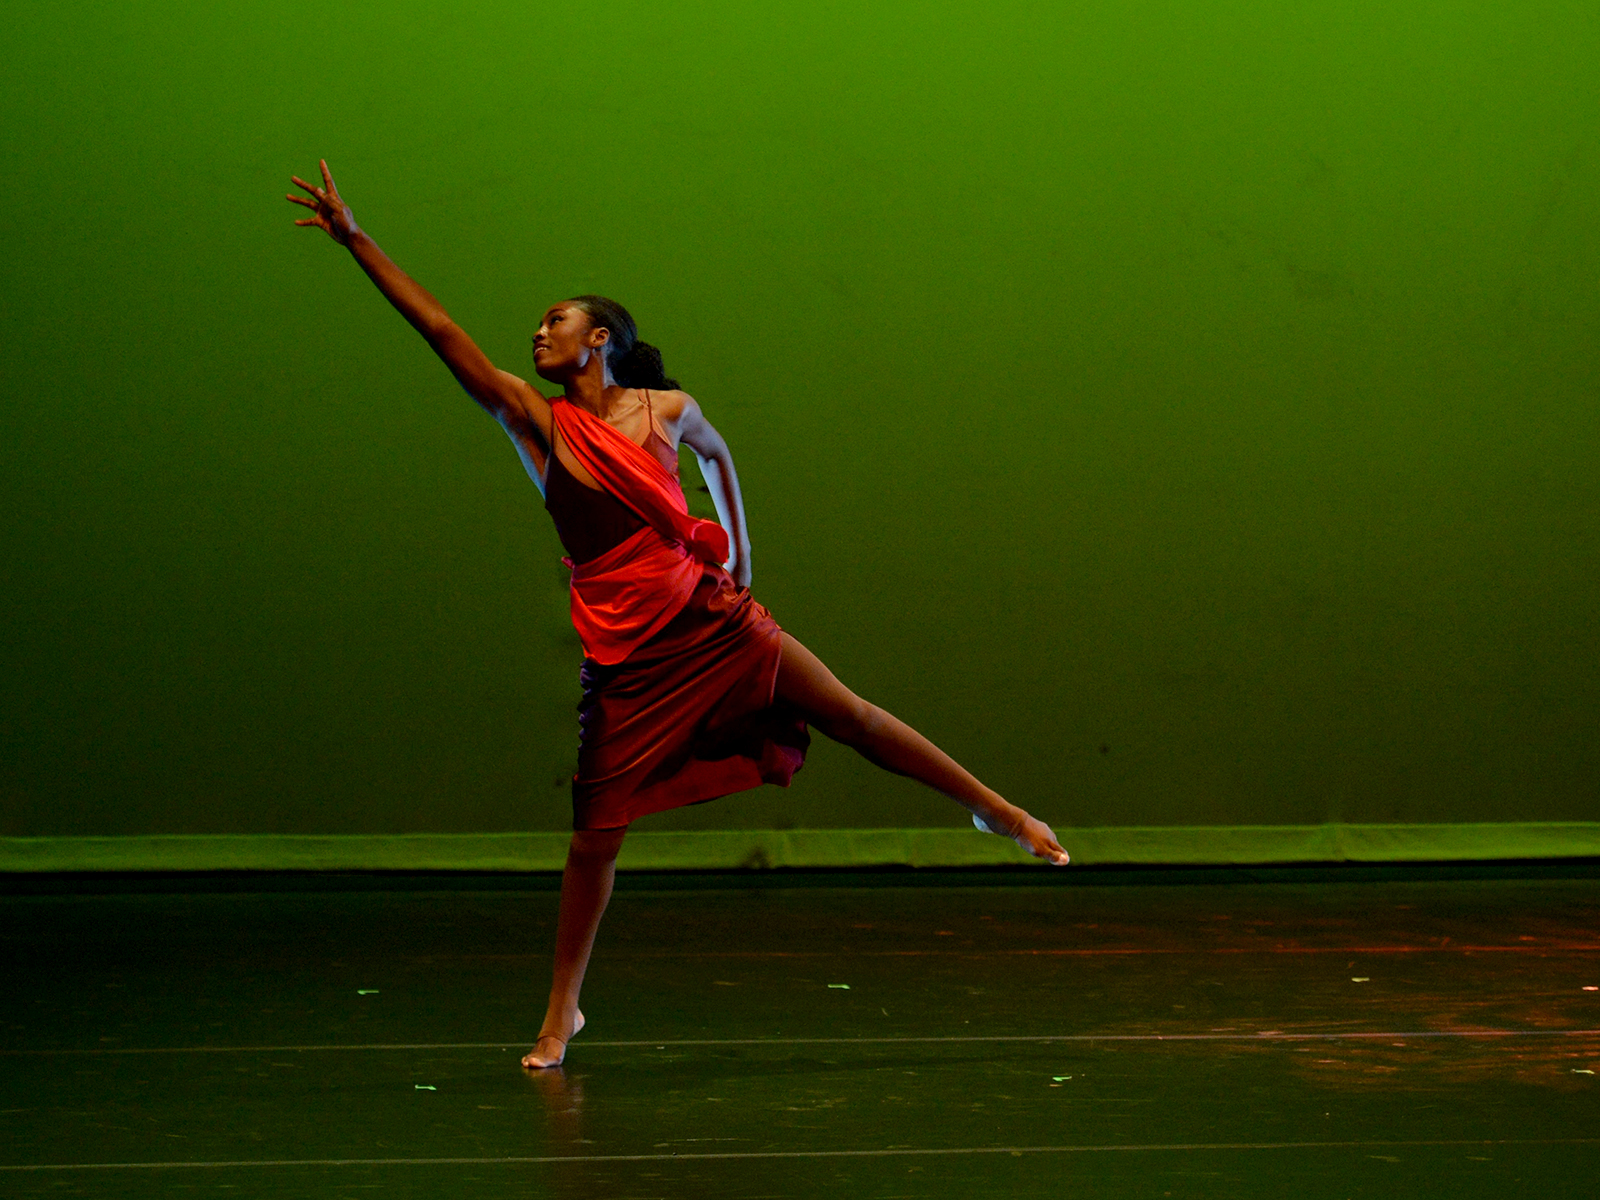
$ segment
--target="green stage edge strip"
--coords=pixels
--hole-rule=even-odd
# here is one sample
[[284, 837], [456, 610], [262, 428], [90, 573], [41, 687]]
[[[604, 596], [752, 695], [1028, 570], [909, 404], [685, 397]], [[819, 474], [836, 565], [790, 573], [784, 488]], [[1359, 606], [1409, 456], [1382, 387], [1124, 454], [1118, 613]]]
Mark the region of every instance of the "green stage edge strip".
[[0, 1165], [3, 1172], [110, 1170], [145, 1170], [369, 1166], [461, 1166], [697, 1162], [755, 1160], [918, 1157], [927, 1156], [1062, 1154], [1081, 1153], [1162, 1153], [1208, 1151], [1352, 1150], [1399, 1148], [1600, 1146], [1600, 1138], [1567, 1138], [1563, 1139], [1486, 1139], [1260, 1142], [963, 1147], [777, 1151], [421, 1158], [355, 1158], [29, 1164]]
[[[167, 835], [100, 837], [0, 838], [0, 872], [373, 871], [556, 872], [563, 867], [569, 835], [558, 830], [523, 833], [328, 835], [303, 834]], [[1112, 827], [1063, 829], [1058, 834], [1078, 865], [1254, 865], [1339, 862], [1374, 863], [1600, 858], [1600, 822], [1563, 823], [1343, 824], [1293, 826]], [[618, 868], [633, 871], [876, 867], [1046, 867], [1005, 840], [969, 828], [635, 832], [624, 844]]]

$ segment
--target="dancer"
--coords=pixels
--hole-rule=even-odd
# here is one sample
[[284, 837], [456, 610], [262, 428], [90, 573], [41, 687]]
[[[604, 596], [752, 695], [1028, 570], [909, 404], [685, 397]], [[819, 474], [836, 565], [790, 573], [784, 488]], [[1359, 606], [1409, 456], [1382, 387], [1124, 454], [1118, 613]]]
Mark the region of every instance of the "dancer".
[[[564, 391], [550, 399], [522, 379], [496, 368], [428, 292], [408, 276], [360, 229], [322, 161], [322, 187], [292, 176], [304, 194], [286, 198], [313, 211], [296, 225], [320, 228], [348, 250], [387, 299], [429, 343], [466, 391], [503, 426], [544, 498], [572, 567], [571, 614], [583, 645], [579, 762], [573, 785], [574, 830], [562, 883], [551, 994], [536, 1046], [521, 1061], [526, 1068], [556, 1067], [584, 1020], [577, 1001], [599, 923], [612, 891], [616, 857], [630, 822], [646, 814], [720, 797], [767, 782], [786, 785], [802, 762], [812, 726], [889, 771], [915, 778], [967, 807], [977, 827], [1009, 837], [1031, 854], [1065, 866], [1069, 858], [1046, 825], [992, 791], [911, 727], [848, 690], [750, 595], [751, 556], [739, 486], [728, 447], [692, 398], [665, 377], [659, 352], [637, 338], [636, 324], [620, 304], [588, 295], [552, 304], [531, 340], [535, 372]], [[718, 514], [717, 523], [691, 517], [678, 479], [678, 444], [694, 450]]]

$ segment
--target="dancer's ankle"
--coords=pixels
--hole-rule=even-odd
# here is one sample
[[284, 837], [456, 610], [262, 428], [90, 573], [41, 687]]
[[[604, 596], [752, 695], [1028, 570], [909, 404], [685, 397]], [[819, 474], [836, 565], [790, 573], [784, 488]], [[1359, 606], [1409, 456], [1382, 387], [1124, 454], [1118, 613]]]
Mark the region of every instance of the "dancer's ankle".
[[1029, 815], [1026, 811], [1002, 798], [996, 797], [992, 813], [985, 816], [985, 823], [1001, 836], [1015, 839], [1023, 829]]
[[583, 1015], [575, 1002], [567, 1004], [551, 1004], [541, 1025], [540, 1037], [548, 1035], [568, 1040], [585, 1024]]

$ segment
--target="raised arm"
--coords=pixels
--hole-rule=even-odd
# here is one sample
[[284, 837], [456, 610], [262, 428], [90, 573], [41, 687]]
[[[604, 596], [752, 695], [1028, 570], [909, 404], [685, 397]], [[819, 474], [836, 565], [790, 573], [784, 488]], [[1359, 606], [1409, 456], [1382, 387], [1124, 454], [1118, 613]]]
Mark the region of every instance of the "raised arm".
[[695, 454], [721, 523], [728, 532], [732, 554], [729, 570], [738, 586], [749, 587], [752, 579], [750, 545], [740, 489], [730, 451], [724, 439], [705, 418], [698, 405], [692, 398], [685, 396], [681, 415], [678, 419], [679, 437]]
[[318, 227], [348, 250], [387, 299], [423, 337], [448, 367], [465, 390], [506, 428], [520, 447], [533, 452], [539, 460], [535, 465], [542, 472], [549, 442], [552, 417], [547, 399], [523, 379], [495, 368], [488, 358], [427, 290], [401, 270], [359, 226], [337, 191], [325, 160], [321, 161], [322, 188], [293, 175], [291, 180], [309, 196], [287, 195], [287, 200], [311, 209], [314, 215], [295, 221], [296, 225]]

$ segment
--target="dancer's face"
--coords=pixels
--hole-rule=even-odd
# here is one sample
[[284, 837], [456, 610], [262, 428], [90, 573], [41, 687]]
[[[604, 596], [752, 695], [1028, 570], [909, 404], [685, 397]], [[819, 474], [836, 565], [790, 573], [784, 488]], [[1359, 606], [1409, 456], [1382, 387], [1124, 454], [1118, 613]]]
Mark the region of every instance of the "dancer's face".
[[570, 304], [562, 303], [551, 306], [532, 338], [533, 357], [536, 371], [541, 378], [563, 384], [583, 369], [593, 356], [602, 353], [611, 333], [605, 328], [594, 329], [590, 316], [582, 309]]

